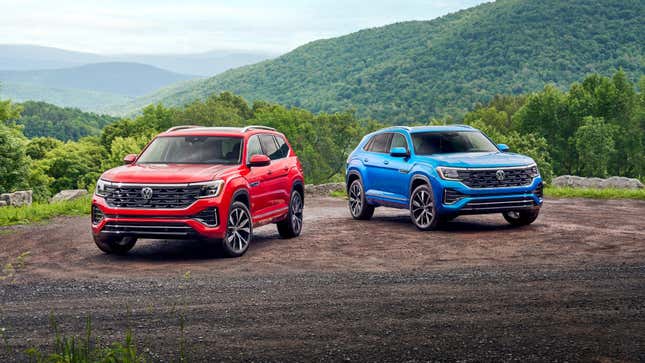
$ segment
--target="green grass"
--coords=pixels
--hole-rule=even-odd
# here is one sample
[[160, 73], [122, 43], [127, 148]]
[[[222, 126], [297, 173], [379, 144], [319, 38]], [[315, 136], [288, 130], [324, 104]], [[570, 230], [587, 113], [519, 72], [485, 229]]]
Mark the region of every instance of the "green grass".
[[575, 198], [611, 199], [632, 199], [645, 200], [645, 189], [622, 189], [608, 188], [604, 189], [588, 188], [553, 187], [546, 187], [544, 191], [546, 197]]
[[116, 363], [138, 363], [146, 361], [144, 357], [138, 353], [134, 341], [131, 330], [127, 329], [123, 343], [119, 342], [114, 343], [107, 347], [101, 347], [97, 345], [92, 336], [92, 327], [91, 320], [88, 316], [86, 323], [86, 330], [84, 336], [62, 336], [59, 332], [58, 325], [53, 316], [50, 318], [54, 336], [53, 352], [43, 352], [36, 348], [31, 348], [25, 351], [31, 362], [42, 363], [91, 363], [95, 362]]
[[330, 195], [331, 197], [342, 198], [344, 199], [347, 198], [347, 195], [345, 191], [343, 190], [337, 190], [339, 191], [334, 191], [330, 192]]
[[11, 206], [7, 207], [0, 207], [0, 226], [4, 226], [20, 224], [26, 224], [45, 220], [56, 216], [73, 215], [85, 215], [90, 213], [91, 197], [90, 195], [73, 200], [54, 203], [35, 203], [29, 206], [15, 207]]

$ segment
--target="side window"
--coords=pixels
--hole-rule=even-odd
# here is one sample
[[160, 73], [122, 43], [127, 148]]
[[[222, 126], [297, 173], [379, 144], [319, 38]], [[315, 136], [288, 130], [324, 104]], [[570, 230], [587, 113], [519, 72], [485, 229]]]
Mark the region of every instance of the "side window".
[[370, 142], [367, 151], [379, 153], [386, 153], [389, 151], [388, 149], [390, 138], [392, 134], [390, 133], [379, 134], [374, 136]]
[[406, 140], [404, 135], [399, 133], [393, 133], [392, 139], [390, 147], [390, 152], [392, 148], [398, 147], [402, 147], [406, 149], [406, 151], [409, 151], [408, 144]]
[[271, 160], [275, 160], [280, 158], [280, 152], [273, 136], [266, 134], [259, 135], [261, 145], [265, 155], [267, 155]]
[[288, 156], [290, 150], [288, 145], [285, 141], [281, 136], [275, 136], [275, 139], [277, 143], [279, 154], [279, 158], [283, 158]]
[[257, 135], [253, 135], [249, 140], [247, 146], [247, 161], [248, 163], [253, 155], [262, 155], [263, 153], [261, 146], [260, 141]]

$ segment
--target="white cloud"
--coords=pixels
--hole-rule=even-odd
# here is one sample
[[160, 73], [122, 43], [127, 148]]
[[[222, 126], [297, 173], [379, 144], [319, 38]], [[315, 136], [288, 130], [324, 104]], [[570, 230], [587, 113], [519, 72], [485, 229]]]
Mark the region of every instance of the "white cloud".
[[456, 1], [436, 0], [364, 1], [355, 0], [301, 1], [275, 0], [270, 2], [251, 0], [233, 2], [197, 0], [174, 1], [162, 0], [127, 1], [123, 0], [97, 1], [61, 0], [53, 2], [44, 0], [25, 0], [17, 2], [0, 0], [0, 43], [20, 43], [44, 45], [89, 52], [106, 53], [192, 53], [218, 49], [258, 50], [276, 52], [285, 52], [311, 40], [341, 35], [367, 27], [379, 26], [398, 21], [429, 19], [483, 2], [483, 0], [462, 0]]

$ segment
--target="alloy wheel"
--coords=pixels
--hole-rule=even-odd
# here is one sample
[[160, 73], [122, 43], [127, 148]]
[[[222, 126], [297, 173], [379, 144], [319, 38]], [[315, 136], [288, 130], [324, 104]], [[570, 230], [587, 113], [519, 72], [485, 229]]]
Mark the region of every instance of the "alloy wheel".
[[362, 207], [362, 191], [360, 185], [357, 183], [353, 183], [350, 188], [349, 199], [350, 209], [353, 216], [357, 216], [360, 214]]
[[294, 193], [291, 203], [291, 208], [292, 212], [291, 219], [292, 227], [295, 234], [299, 234], [301, 230], [302, 226], [303, 218], [303, 206], [302, 199], [299, 193]]
[[415, 221], [418, 226], [422, 228], [426, 228], [431, 225], [433, 219], [434, 211], [434, 206], [432, 198], [430, 194], [427, 190], [422, 190], [414, 194], [412, 201], [412, 214]]
[[234, 208], [229, 215], [227, 230], [227, 234], [225, 239], [229, 248], [237, 253], [245, 251], [248, 246], [251, 236], [251, 222], [250, 217], [244, 209], [240, 208]]

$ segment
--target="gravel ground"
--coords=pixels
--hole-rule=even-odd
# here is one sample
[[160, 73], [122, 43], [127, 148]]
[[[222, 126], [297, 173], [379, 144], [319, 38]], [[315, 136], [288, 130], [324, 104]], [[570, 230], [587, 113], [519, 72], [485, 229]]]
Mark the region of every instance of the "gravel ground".
[[[94, 333], [103, 344], [121, 339], [125, 330], [132, 327], [139, 350], [152, 361], [176, 361], [183, 334], [189, 361], [523, 361], [565, 361], [636, 362], [645, 360], [645, 202], [571, 199], [548, 199], [539, 219], [530, 227], [510, 228], [499, 215], [461, 217], [436, 232], [419, 232], [411, 225], [404, 211], [379, 209], [372, 221], [351, 221], [342, 200], [327, 198], [308, 198], [303, 236], [290, 240], [279, 239], [273, 225], [257, 229], [258, 237], [247, 254], [239, 259], [223, 259], [204, 242], [143, 241], [126, 257], [102, 255], [91, 242], [87, 217], [58, 218], [47, 223], [0, 229], [0, 264], [12, 260], [22, 252], [30, 251], [25, 267], [18, 270], [15, 277], [0, 283], [0, 328], [4, 327], [9, 349], [19, 352], [31, 346], [45, 347], [53, 342], [48, 320], [53, 313], [65, 334], [81, 334], [87, 315], [92, 317]], [[27, 357], [0, 349], [0, 362], [23, 360]]]

